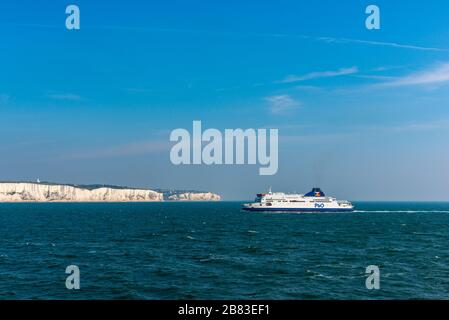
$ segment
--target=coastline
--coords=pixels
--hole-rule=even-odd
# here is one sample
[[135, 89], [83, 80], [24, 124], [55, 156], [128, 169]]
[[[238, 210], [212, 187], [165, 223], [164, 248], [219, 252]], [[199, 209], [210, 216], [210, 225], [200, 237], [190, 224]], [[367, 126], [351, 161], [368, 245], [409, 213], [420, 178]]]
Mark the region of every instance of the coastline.
[[97, 184], [91, 185], [60, 184], [49, 182], [38, 182], [0, 182], [0, 203], [26, 203], [33, 202], [37, 203], [41, 202], [45, 203], [49, 202], [74, 203], [119, 203], [142, 202], [166, 202], [189, 201], [221, 201], [221, 196], [210, 192], [178, 190], [171, 190], [167, 191], [159, 189], [154, 190], [150, 189], [123, 187], [124, 186], [104, 185]]

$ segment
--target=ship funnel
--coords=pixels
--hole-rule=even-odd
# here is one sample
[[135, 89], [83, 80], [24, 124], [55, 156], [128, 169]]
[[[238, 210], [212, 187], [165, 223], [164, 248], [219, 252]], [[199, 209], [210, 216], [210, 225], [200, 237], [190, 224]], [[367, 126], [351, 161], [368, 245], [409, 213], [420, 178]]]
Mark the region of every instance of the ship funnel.
[[316, 187], [314, 188], [308, 193], [303, 196], [310, 197], [325, 197], [325, 195], [324, 193], [320, 188]]

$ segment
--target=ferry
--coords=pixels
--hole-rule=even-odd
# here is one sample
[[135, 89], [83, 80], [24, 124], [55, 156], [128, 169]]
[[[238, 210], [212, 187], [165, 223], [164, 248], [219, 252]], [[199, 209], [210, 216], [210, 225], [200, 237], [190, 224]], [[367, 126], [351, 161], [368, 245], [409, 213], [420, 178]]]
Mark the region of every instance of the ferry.
[[308, 194], [287, 194], [280, 192], [272, 192], [270, 187], [269, 192], [258, 194], [254, 202], [245, 204], [242, 205], [242, 209], [246, 211], [271, 212], [295, 212], [299, 213], [314, 212], [350, 212], [354, 211], [354, 207], [351, 202], [344, 200], [338, 200], [335, 198], [326, 196], [320, 188], [313, 188]]

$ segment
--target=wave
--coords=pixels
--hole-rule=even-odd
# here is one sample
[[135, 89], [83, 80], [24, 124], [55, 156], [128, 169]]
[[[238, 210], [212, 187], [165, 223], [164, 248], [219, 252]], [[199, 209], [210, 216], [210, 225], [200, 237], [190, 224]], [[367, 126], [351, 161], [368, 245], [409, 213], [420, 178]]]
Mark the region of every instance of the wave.
[[449, 213], [449, 210], [354, 210], [355, 213]]

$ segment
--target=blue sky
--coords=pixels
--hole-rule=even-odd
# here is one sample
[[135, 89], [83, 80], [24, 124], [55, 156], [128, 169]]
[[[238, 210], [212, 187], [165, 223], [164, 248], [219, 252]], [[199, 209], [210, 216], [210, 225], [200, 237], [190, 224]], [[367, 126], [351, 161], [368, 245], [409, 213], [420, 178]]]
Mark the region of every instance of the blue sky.
[[[330, 194], [354, 200], [449, 200], [449, 194], [449, 89], [449, 3], [445, 1], [328, 1], [167, 1], [157, 3], [146, 1], [17, 1], [0, 4], [0, 180], [41, 180], [76, 183], [103, 183], [145, 187], [182, 188], [209, 190], [223, 195], [225, 199], [247, 199], [271, 186], [276, 190], [305, 192], [313, 186], [320, 186]], [[193, 120], [201, 120], [205, 128], [278, 128], [280, 136], [279, 171], [275, 176], [258, 176], [258, 166], [173, 166], [169, 159], [169, 132], [177, 127], [191, 129]], [[81, 31], [65, 30], [65, 6], [76, 3], [81, 9]], [[381, 12], [381, 30], [366, 30], [364, 9], [370, 4], [379, 5]]]

